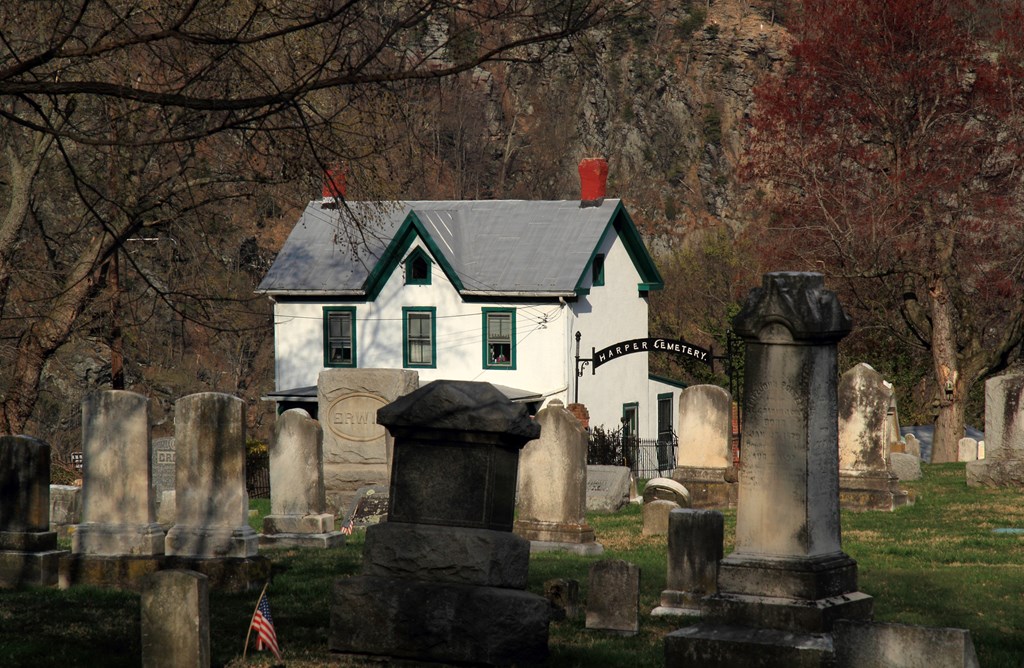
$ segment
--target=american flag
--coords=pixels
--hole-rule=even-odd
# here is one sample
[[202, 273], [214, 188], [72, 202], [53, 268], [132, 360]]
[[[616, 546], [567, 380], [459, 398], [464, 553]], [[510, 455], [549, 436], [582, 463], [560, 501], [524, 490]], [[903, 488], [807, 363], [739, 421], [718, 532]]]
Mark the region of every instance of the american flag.
[[276, 658], [280, 660], [281, 655], [272, 618], [268, 599], [264, 590], [251, 622], [251, 628], [257, 632], [256, 648], [259, 652], [268, 649], [273, 652]]
[[353, 524], [351, 520], [342, 525], [340, 529], [341, 534], [350, 535], [353, 533]]

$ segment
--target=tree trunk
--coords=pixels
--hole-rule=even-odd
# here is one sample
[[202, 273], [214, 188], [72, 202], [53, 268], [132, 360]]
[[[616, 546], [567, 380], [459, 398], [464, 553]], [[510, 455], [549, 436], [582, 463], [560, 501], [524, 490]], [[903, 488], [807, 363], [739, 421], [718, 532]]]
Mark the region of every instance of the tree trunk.
[[[961, 373], [957, 345], [954, 308], [944, 275], [938, 275], [930, 287], [932, 330], [931, 345], [934, 376], [938, 385], [937, 391], [938, 413], [933, 436], [931, 461], [935, 463], [954, 462], [958, 460], [958, 444], [964, 433], [965, 403], [968, 379]], [[939, 261], [949, 260], [942, 251], [942, 246], [949, 241], [948, 235], [941, 234]]]

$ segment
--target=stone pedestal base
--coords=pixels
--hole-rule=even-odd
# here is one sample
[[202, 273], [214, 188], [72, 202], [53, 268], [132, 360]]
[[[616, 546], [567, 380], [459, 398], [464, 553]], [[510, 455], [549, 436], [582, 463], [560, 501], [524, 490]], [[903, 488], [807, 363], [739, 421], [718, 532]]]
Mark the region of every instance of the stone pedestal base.
[[671, 478], [685, 487], [690, 495], [690, 507], [699, 509], [710, 508], [729, 508], [736, 507], [737, 503], [739, 485], [735, 478], [734, 472], [727, 468], [716, 468], [688, 467], [682, 466], [673, 470]]
[[122, 525], [93, 523], [80, 523], [72, 535], [72, 552], [77, 555], [104, 556], [118, 557], [125, 556], [144, 556], [163, 555], [165, 547], [165, 533], [162, 527], [156, 523], [141, 525]]
[[833, 666], [834, 653], [832, 639], [828, 634], [799, 633], [724, 625], [712, 625], [703, 623], [675, 631], [667, 635], [665, 641], [665, 668], [680, 668], [694, 666], [705, 668], [733, 668], [740, 666], [747, 668], [824, 668]]
[[850, 475], [840, 472], [839, 480], [840, 488], [840, 504], [842, 508], [855, 511], [872, 510], [892, 511], [899, 507], [905, 506], [913, 503], [907, 491], [899, 489], [899, 479], [893, 474], [865, 475]]
[[515, 534], [531, 542], [530, 552], [559, 551], [568, 551], [575, 554], [591, 556], [603, 553], [603, 546], [595, 542], [595, 535], [593, 529], [586, 524], [578, 524], [546, 522], [531, 520], [517, 520], [514, 524], [513, 530]]
[[733, 553], [720, 562], [718, 581], [719, 593], [703, 599], [702, 608], [705, 617], [717, 623], [802, 632], [818, 633], [830, 631], [833, 620], [841, 618], [857, 620], [870, 619], [872, 612], [872, 597], [857, 591], [857, 566], [854, 560], [842, 553], [809, 558], [754, 558]]
[[347, 536], [339, 531], [333, 531], [324, 533], [287, 533], [259, 534], [259, 548], [296, 547], [326, 549], [340, 547], [345, 544]]
[[1024, 488], [1024, 459], [986, 459], [966, 463], [966, 481], [968, 486], [1007, 487]]
[[59, 560], [61, 556], [68, 554], [68, 551], [52, 550], [36, 552], [28, 552], [12, 550], [0, 550], [0, 589], [15, 588], [22, 586], [51, 586], [57, 584], [58, 578]]
[[352, 654], [385, 656], [429, 661], [497, 665], [541, 662], [547, 657], [548, 626], [551, 606], [547, 599], [525, 591], [492, 587], [363, 576], [335, 580], [328, 643], [331, 651]]
[[166, 556], [164, 560], [164, 569], [178, 569], [195, 571], [207, 576], [209, 588], [230, 592], [238, 592], [260, 590], [270, 577], [271, 563], [267, 558], [260, 556], [248, 558], [201, 558], [174, 556]]
[[276, 534], [291, 534], [300, 533], [321, 534], [330, 533], [334, 528], [335, 516], [331, 514], [311, 514], [309, 515], [269, 515], [263, 518], [263, 534], [267, 535]]
[[58, 586], [63, 589], [79, 585], [88, 585], [138, 591], [142, 590], [145, 578], [161, 569], [163, 564], [163, 556], [126, 556], [120, 557], [72, 554], [67, 554], [60, 559]]
[[698, 617], [702, 615], [700, 607], [704, 595], [693, 592], [673, 590], [663, 590], [660, 597], [660, 605], [652, 610], [651, 616], [693, 616]]
[[175, 525], [168, 531], [165, 541], [165, 553], [169, 556], [198, 559], [219, 559], [230, 558], [243, 559], [256, 556], [258, 552], [258, 536], [252, 528], [247, 525], [235, 528], [205, 527], [194, 527]]

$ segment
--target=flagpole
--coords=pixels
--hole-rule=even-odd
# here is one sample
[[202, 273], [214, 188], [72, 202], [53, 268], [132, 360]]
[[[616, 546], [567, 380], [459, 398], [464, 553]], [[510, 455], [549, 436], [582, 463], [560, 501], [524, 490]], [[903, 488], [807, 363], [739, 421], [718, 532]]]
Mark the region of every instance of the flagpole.
[[247, 632], [247, 634], [243, 651], [243, 661], [246, 659], [248, 646], [251, 635], [252, 625], [253, 620], [254, 620], [259, 608], [259, 604], [262, 600], [266, 590], [269, 585], [269, 578], [263, 588], [257, 602], [257, 605], [251, 617]]

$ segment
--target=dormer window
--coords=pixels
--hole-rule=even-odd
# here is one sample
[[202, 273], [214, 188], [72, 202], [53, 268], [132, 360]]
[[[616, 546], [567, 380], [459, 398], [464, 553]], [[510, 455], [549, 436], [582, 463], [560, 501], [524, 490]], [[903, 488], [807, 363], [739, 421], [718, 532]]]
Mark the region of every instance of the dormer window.
[[432, 262], [427, 254], [420, 248], [416, 248], [407, 256], [405, 262], [406, 284], [413, 285], [431, 285]]

